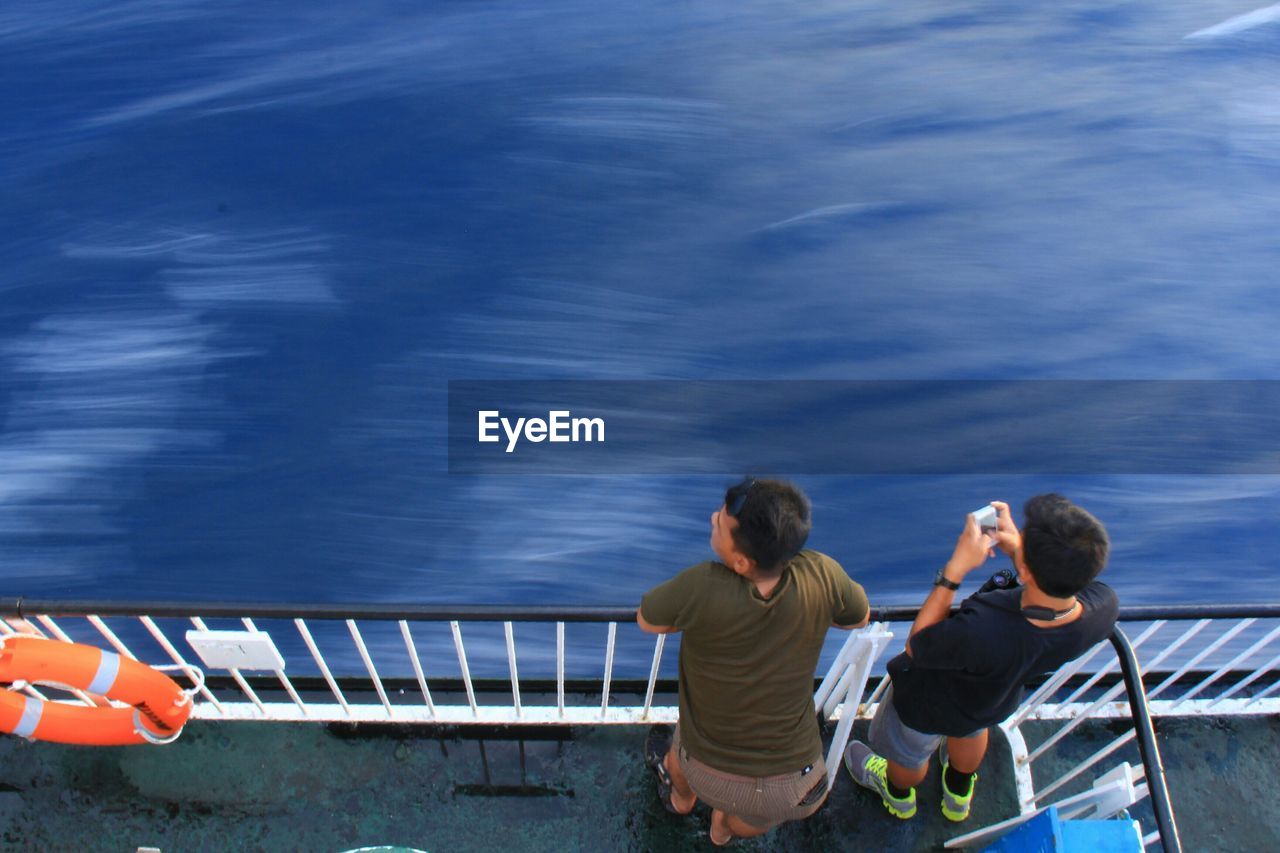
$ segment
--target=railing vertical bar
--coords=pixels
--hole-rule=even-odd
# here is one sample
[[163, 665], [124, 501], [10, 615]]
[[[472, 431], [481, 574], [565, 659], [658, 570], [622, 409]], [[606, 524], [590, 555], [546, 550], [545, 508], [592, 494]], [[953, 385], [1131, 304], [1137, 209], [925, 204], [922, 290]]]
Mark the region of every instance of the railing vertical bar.
[[504, 629], [512, 693], [516, 717], [521, 718], [522, 712], [520, 692], [512, 622], [506, 621], [504, 625]]
[[[229, 672], [236, 683], [264, 717], [268, 717], [269, 715], [264, 704], [253, 690], [246, 680], [236, 668], [229, 668]], [[197, 629], [203, 631], [208, 630], [206, 625], [200, 617], [191, 617], [190, 620]]]
[[602, 698], [600, 719], [603, 721], [606, 717], [611, 684], [616, 638], [617, 622], [610, 622], [609, 624]]
[[863, 705], [863, 709], [868, 709], [873, 705], [879, 702], [889, 686], [891, 679], [886, 676], [880, 679], [870, 696]]
[[1101, 707], [1111, 701], [1124, 690], [1124, 683], [1119, 683], [1114, 686], [1085, 710], [1069, 721], [1027, 756], [1023, 763], [1031, 764], [1094, 714]]
[[[1011, 726], [1015, 727], [1021, 725], [1034, 710], [1041, 705], [1046, 697], [1058, 687], [1061, 681], [1073, 674], [1081, 667], [1088, 658], [1075, 660], [1059, 671], [1058, 677], [1052, 678], [1034, 692], [1032, 696], [1025, 701], [1013, 718]], [[1141, 647], [1144, 642], [1162, 628], [1167, 623], [1163, 621], [1157, 621], [1149, 625], [1139, 637], [1132, 644], [1133, 648]], [[1096, 653], [1098, 646], [1088, 657]]]
[[[1112, 658], [1066, 697], [1059, 704], [1067, 705], [1076, 701], [1104, 677], [1118, 668], [1118, 661]], [[1104, 642], [1094, 646], [1093, 650], [1085, 659], [1085, 663], [1106, 646]], [[1075, 670], [1079, 672], [1080, 667]]]
[[[185, 667], [191, 666], [181, 655], [150, 617], [145, 616], [138, 616], [139, 620], [175, 663]], [[202, 684], [199, 689], [206, 699], [224, 716], [226, 715], [225, 709], [208, 688]]]
[[883, 629], [883, 623], [875, 623], [861, 632], [850, 631], [825, 672], [814, 695], [815, 708], [826, 709], [825, 714], [833, 713], [828, 706], [828, 699], [837, 693], [838, 676], [843, 674], [848, 667], [852, 666], [865, 655], [859, 638]]
[[434, 718], [437, 714], [427, 683], [425, 673], [421, 665], [418, 653], [406, 620], [399, 620], [400, 629], [422, 694], [430, 714]]
[[1247, 708], [1251, 706], [1256, 702], [1268, 697], [1280, 690], [1280, 681], [1277, 681], [1254, 696], [1243, 706]]
[[10, 626], [6, 625], [7, 632], [21, 636], [27, 636], [48, 639], [48, 635], [44, 629], [29, 619], [22, 619], [23, 625], [30, 628], [30, 631], [21, 631], [14, 629]]
[[[1110, 689], [1083, 712], [1071, 720], [1024, 759], [1024, 764], [1030, 764], [1050, 748], [1056, 744], [1108, 702], [1112, 701], [1121, 691], [1126, 689], [1125, 683], [1121, 682]], [[1172, 645], [1161, 650], [1152, 661], [1150, 666], [1157, 666], [1175, 650], [1176, 646]], [[1129, 645], [1126, 637], [1126, 646], [1131, 650], [1136, 647], [1137, 643]], [[1139, 639], [1144, 639], [1154, 631], [1148, 630]], [[1122, 672], [1125, 661], [1121, 660]], [[1113, 646], [1117, 642], [1113, 636]], [[1143, 701], [1147, 698], [1144, 692]]]
[[[286, 675], [283, 669], [273, 671], [292, 700], [305, 717], [310, 715], [309, 710], [294, 688], [291, 682]], [[258, 629], [251, 618], [246, 618], [241, 619], [246, 628], [252, 632], [259, 633]]]
[[663, 653], [666, 634], [657, 634], [654, 653], [644, 701], [642, 716], [647, 719], [650, 711], [660, 668], [660, 664]]
[[[45, 633], [36, 625], [28, 619], [20, 617], [7, 617], [0, 620], [0, 632], [3, 632], [6, 636], [27, 634], [31, 636], [46, 637]], [[15, 627], [15, 623], [27, 628], [32, 629], [28, 632]]]
[[379, 697], [390, 719], [394, 717], [392, 708], [382, 683], [357, 624], [354, 619], [346, 619], [346, 623], [350, 633], [372, 681]]
[[1280, 627], [1276, 627], [1264, 637], [1256, 642], [1245, 651], [1221, 667], [1182, 696], [1173, 702], [1171, 707], [1175, 708], [1183, 702], [1191, 698], [1216, 681], [1228, 672], [1233, 670], [1236, 666], [1249, 658], [1272, 641], [1280, 632]]
[[1202, 660], [1254, 623], [1257, 619], [1247, 619], [1241, 621], [1191, 658], [1169, 676], [1155, 688], [1146, 692], [1149, 699], [1155, 698], [1184, 674]]
[[[1170, 653], [1182, 646], [1193, 637], [1197, 635], [1205, 628], [1212, 624], [1213, 619], [1203, 619], [1198, 621], [1175, 640], [1166, 647], [1166, 653]], [[1162, 685], [1148, 695], [1153, 695], [1163, 689], [1167, 685]]]
[[1280, 654], [1277, 654], [1265, 664], [1257, 668], [1246, 678], [1234, 685], [1229, 689], [1214, 699], [1206, 706], [1206, 710], [1220, 702], [1231, 697], [1280, 665]]
[[464, 685], [473, 716], [478, 716], [478, 708], [462, 639], [459, 622], [454, 619], [450, 624]]
[[1049, 796], [1086, 770], [1124, 745], [1133, 740], [1136, 735], [1136, 729], [1131, 729], [1107, 745], [1042, 789], [1036, 791], [1034, 796], [1026, 804], [1033, 805]]
[[1079, 658], [1062, 667], [1034, 692], [1022, 705], [1014, 716], [1011, 725], [1020, 726], [1034, 710], [1040, 706], [1048, 696], [1054, 692], [1083, 666], [1086, 658]]
[[23, 691], [32, 696], [43, 701], [51, 701], [48, 697], [31, 684], [27, 682], [14, 682], [17, 683], [21, 683]]
[[51, 617], [44, 615], [39, 615], [34, 617], [43, 625], [47, 628], [50, 633], [59, 640], [66, 643], [74, 643], [71, 637], [64, 632]]
[[563, 719], [565, 712], [565, 624], [562, 620], [556, 623], [557, 658], [557, 705], [559, 718]]
[[101, 618], [95, 615], [88, 615], [86, 618], [113, 647], [122, 655], [133, 660], [137, 660], [137, 658], [126, 645], [106, 624]]
[[237, 669], [228, 670], [235, 681], [242, 691], [258, 709], [262, 713], [264, 717], [269, 715], [264, 704], [253, 690], [246, 680]]
[[[65, 643], [73, 644], [74, 642], [51, 617], [44, 615], [39, 615], [35, 617], [58, 640]], [[98, 703], [85, 691], [78, 689], [70, 688], [69, 692], [86, 705], [90, 707], [97, 707]]]
[[339, 687], [306, 624], [302, 618], [295, 618], [294, 623], [333, 694], [348, 717], [352, 716], [348, 703]]

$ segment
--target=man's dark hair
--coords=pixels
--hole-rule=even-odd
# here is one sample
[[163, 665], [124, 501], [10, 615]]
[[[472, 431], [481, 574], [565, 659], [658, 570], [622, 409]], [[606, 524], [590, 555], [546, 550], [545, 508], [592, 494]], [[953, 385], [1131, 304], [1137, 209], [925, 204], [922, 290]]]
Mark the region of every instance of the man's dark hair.
[[1023, 555], [1028, 569], [1042, 591], [1053, 597], [1066, 598], [1076, 594], [1096, 578], [1106, 564], [1109, 550], [1109, 537], [1104, 527], [1093, 515], [1059, 495], [1050, 493], [1033, 497], [1024, 505]]
[[739, 523], [732, 533], [736, 547], [755, 562], [759, 571], [767, 575], [780, 573], [789, 561], [803, 548], [811, 528], [811, 509], [809, 500], [798, 487], [784, 481], [749, 478], [727, 489], [725, 496], [725, 508]]

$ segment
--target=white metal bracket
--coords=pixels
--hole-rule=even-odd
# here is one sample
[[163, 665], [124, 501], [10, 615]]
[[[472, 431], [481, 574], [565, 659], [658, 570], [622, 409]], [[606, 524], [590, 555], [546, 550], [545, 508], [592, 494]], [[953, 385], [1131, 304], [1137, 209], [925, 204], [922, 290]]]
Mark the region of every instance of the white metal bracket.
[[187, 641], [200, 657], [207, 669], [252, 670], [262, 670], [279, 672], [285, 670], [285, 662], [267, 632], [256, 631], [189, 630], [185, 636]]

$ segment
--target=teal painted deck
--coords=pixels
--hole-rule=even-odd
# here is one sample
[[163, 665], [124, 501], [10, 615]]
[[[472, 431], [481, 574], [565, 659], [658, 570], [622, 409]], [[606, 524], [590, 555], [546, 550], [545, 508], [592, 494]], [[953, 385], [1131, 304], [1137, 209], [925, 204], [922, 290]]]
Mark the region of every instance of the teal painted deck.
[[[466, 730], [364, 726], [356, 729], [315, 724], [192, 723], [179, 742], [167, 747], [85, 748], [0, 739], [0, 837], [6, 850], [65, 849], [128, 851], [147, 845], [166, 851], [339, 851], [364, 845], [397, 844], [435, 851], [527, 850], [532, 851], [653, 851], [706, 849], [707, 811], [701, 807], [688, 819], [663, 812], [641, 758], [644, 728]], [[1280, 788], [1252, 784], [1271, 776], [1277, 754], [1274, 721], [1264, 718], [1163, 722], [1161, 740], [1185, 847], [1190, 851], [1280, 850], [1280, 836], [1269, 816], [1280, 814]], [[842, 773], [826, 805], [808, 822], [787, 825], [736, 849], [865, 851], [934, 849], [958, 832], [938, 812], [936, 767], [921, 790], [921, 813], [911, 821], [897, 821]], [[981, 774], [973, 818], [964, 827], [984, 825], [1013, 813], [1013, 791], [1003, 739], [997, 736]], [[1091, 724], [1061, 748], [1054, 760], [1066, 766], [1099, 746], [1120, 724]]]

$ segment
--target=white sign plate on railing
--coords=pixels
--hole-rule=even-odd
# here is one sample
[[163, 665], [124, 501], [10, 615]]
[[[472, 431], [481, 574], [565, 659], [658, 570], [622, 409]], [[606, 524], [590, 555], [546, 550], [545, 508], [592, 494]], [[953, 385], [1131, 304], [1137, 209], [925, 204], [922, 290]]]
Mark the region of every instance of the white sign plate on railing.
[[207, 668], [215, 669], [284, 671], [286, 664], [268, 634], [262, 631], [188, 630], [185, 635], [187, 641], [200, 657]]

